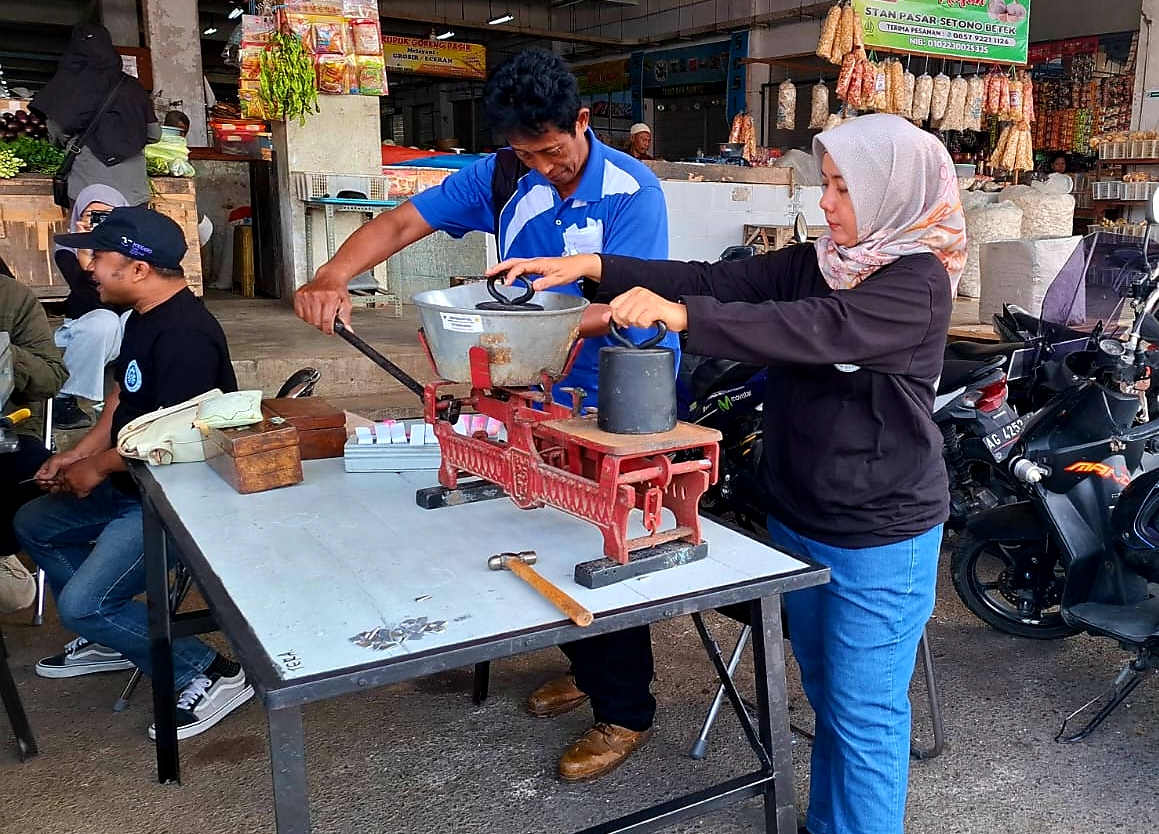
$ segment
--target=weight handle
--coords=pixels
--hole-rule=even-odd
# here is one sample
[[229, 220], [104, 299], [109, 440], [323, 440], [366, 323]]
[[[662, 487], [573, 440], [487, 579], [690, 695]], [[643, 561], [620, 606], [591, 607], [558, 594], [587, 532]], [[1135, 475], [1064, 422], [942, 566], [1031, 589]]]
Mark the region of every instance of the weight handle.
[[488, 277], [486, 285], [489, 294], [497, 301], [503, 304], [515, 306], [527, 304], [536, 293], [530, 282], [524, 276], [520, 276], [514, 280], [517, 282], [522, 282], [526, 288], [526, 292], [522, 295], [513, 299], [506, 296], [498, 290], [498, 285], [504, 276], [496, 276]]
[[653, 324], [657, 331], [655, 335], [639, 343], [633, 341], [613, 322], [610, 328], [611, 335], [623, 345], [627, 347], [639, 349], [649, 349], [658, 345], [668, 335], [668, 329], [666, 324], [662, 321], [658, 321]]
[[372, 347], [360, 337], [351, 331], [337, 316], [334, 323], [334, 332], [345, 340], [406, 387], [421, 398], [424, 396], [424, 386]]

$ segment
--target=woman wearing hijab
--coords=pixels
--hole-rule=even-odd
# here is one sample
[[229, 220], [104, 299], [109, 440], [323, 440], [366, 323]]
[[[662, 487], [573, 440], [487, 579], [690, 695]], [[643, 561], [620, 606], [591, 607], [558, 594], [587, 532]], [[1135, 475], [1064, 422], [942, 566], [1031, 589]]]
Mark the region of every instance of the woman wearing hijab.
[[105, 110], [96, 120], [76, 158], [69, 176], [69, 196], [73, 201], [87, 185], [104, 184], [116, 188], [133, 206], [147, 202], [150, 196], [143, 147], [159, 140], [162, 135], [149, 97], [135, 78], [122, 72], [122, 60], [114, 48], [109, 32], [100, 24], [84, 23], [75, 27], [55, 74], [30, 103], [30, 108], [46, 117], [50, 135], [55, 143], [64, 148], [90, 126], [106, 97], [120, 80], [120, 85]]
[[953, 288], [965, 263], [965, 227], [952, 160], [937, 140], [896, 115], [867, 115], [815, 138], [813, 150], [825, 184], [821, 203], [830, 231], [811, 247], [795, 246], [745, 261], [713, 263], [652, 262], [598, 255], [506, 262], [491, 271], [542, 276], [532, 283], [539, 290], [585, 278], [602, 280], [598, 300], [611, 301], [610, 318], [623, 326], [648, 326], [658, 321], [687, 334], [686, 351], [769, 366], [761, 479], [769, 497], [768, 531], [775, 546], [831, 568], [831, 583], [785, 596], [791, 639], [807, 696], [817, 715], [806, 829], [813, 834], [902, 834], [907, 781], [910, 723], [908, 691], [920, 635], [933, 609], [941, 527], [949, 512], [941, 436], [930, 415], [950, 317]]
[[[79, 407], [77, 396], [100, 404], [104, 399], [105, 367], [119, 355], [124, 323], [130, 310], [102, 303], [89, 269], [92, 252], [55, 245], [54, 260], [71, 291], [65, 302], [65, 321], [55, 333], [55, 344], [64, 351], [64, 361], [70, 375], [54, 402], [53, 426], [62, 429], [76, 429], [92, 426], [92, 418]], [[114, 208], [128, 206], [128, 201], [119, 191], [106, 185], [91, 185], [78, 194], [71, 211], [69, 229], [70, 233], [88, 233]]]

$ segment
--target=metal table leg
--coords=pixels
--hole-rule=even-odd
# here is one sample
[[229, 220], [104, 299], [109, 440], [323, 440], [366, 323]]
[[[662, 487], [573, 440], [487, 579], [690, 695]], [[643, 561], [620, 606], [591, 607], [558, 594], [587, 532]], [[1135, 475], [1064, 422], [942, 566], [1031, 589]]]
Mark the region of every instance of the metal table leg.
[[302, 715], [300, 706], [278, 709], [267, 709], [277, 834], [310, 834], [309, 802], [309, 790], [306, 772]]
[[143, 498], [144, 561], [146, 572], [147, 607], [150, 636], [150, 650], [153, 668], [152, 681], [158, 781], [164, 783], [180, 781], [179, 759], [177, 737], [175, 680], [174, 676], [168, 578], [169, 564], [167, 538], [157, 513], [149, 500]]
[[0, 630], [0, 699], [7, 713], [17, 744], [19, 760], [23, 762], [39, 753], [32, 730], [10, 670], [7, 651], [2, 632]]
[[752, 639], [757, 700], [757, 724], [762, 743], [773, 760], [773, 780], [764, 789], [766, 832], [781, 834], [796, 834], [797, 824], [795, 805], [791, 731], [789, 719], [784, 647], [783, 643], [780, 600], [778, 595], [751, 602]]

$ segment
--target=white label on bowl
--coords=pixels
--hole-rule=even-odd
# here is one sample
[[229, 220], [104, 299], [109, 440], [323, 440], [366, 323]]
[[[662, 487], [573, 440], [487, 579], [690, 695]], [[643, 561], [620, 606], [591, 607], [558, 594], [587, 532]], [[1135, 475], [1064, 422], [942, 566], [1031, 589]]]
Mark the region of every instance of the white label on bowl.
[[482, 318], [477, 315], [450, 313], [442, 312], [441, 316], [443, 328], [454, 332], [467, 333], [483, 333], [483, 327]]

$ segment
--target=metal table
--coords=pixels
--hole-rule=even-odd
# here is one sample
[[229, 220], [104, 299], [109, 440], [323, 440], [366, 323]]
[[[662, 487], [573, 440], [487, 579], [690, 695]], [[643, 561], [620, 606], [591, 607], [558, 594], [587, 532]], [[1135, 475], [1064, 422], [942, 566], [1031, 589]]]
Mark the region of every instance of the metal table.
[[[202, 463], [152, 467], [133, 461], [130, 468], [142, 490], [159, 782], [179, 781], [171, 637], [208, 629], [207, 614], [170, 615], [166, 604], [168, 569], [178, 554], [201, 588], [213, 620], [229, 641], [267, 710], [275, 808], [278, 834], [303, 834], [311, 830], [301, 707], [307, 703], [528, 652], [594, 635], [693, 613], [706, 646], [715, 648], [697, 613], [728, 604], [750, 602], [753, 616], [758, 716], [745, 730], [762, 766], [753, 773], [586, 830], [590, 834], [651, 831], [756, 795], [764, 797], [767, 832], [796, 832], [789, 724], [779, 594], [828, 581], [828, 573], [706, 520], [703, 533], [710, 544], [707, 559], [596, 590], [583, 589], [571, 580], [575, 562], [599, 554], [602, 543], [597, 527], [551, 509], [521, 511], [505, 499], [426, 511], [415, 505], [415, 490], [435, 482], [435, 472], [346, 474], [340, 459], [304, 463], [305, 482], [292, 487], [242, 497]], [[486, 557], [499, 551], [536, 549], [540, 571], [596, 614], [594, 625], [580, 630], [515, 575], [487, 570]], [[445, 622], [445, 629], [382, 651], [356, 645], [350, 638], [361, 632], [419, 617]], [[712, 659], [719, 675], [725, 670], [718, 651]], [[733, 688], [729, 698], [740, 714], [740, 700]]]

